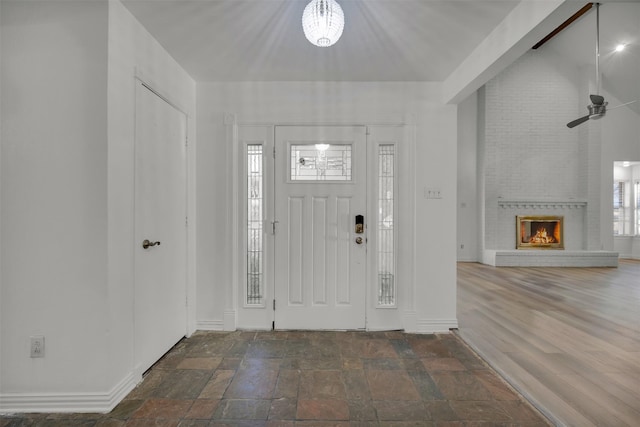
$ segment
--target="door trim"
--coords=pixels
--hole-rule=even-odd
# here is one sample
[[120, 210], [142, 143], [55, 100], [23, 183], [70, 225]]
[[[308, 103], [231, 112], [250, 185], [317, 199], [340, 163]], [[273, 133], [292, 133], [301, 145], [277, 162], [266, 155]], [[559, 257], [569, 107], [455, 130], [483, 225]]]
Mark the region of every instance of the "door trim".
[[[371, 299], [373, 294], [368, 280], [365, 313], [367, 330], [377, 330], [400, 329], [415, 331], [415, 283], [414, 276], [415, 254], [415, 240], [412, 232], [415, 228], [415, 168], [413, 164], [415, 149], [416, 126], [411, 123], [385, 123], [359, 124], [362, 122], [294, 123], [285, 121], [266, 123], [246, 121], [238, 121], [235, 114], [228, 113], [223, 116], [228, 143], [232, 145], [227, 153], [232, 174], [232, 188], [229, 211], [232, 221], [230, 242], [233, 246], [232, 257], [232, 279], [227, 288], [227, 299], [224, 312], [224, 330], [249, 329], [272, 329], [273, 313], [268, 303], [260, 317], [257, 309], [251, 307], [252, 315], [247, 317], [248, 310], [244, 308], [240, 291], [245, 284], [240, 265], [244, 256], [244, 245], [240, 238], [241, 228], [245, 226], [241, 213], [245, 195], [242, 186], [241, 168], [244, 156], [242, 130], [246, 128], [262, 128], [265, 134], [264, 140], [273, 145], [276, 126], [364, 126], [367, 130], [367, 156], [370, 156], [371, 134], [381, 129], [394, 130], [397, 140], [399, 170], [403, 171], [398, 177], [400, 221], [398, 236], [398, 257], [403, 257], [398, 262], [400, 280], [396, 307], [373, 307]], [[366, 215], [371, 219], [371, 203], [367, 202]], [[376, 177], [367, 176], [367, 183], [370, 188], [369, 180]], [[373, 267], [369, 263], [367, 275]], [[376, 316], [370, 316], [371, 311], [376, 311]], [[269, 153], [268, 158], [274, 160]], [[370, 161], [368, 157], [367, 168]]]

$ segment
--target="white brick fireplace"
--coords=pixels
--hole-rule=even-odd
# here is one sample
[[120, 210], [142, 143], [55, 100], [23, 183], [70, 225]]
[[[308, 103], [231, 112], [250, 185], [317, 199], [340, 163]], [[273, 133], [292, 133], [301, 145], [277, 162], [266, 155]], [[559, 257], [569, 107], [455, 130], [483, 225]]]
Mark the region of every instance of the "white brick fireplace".
[[[601, 250], [601, 131], [597, 122], [570, 130], [565, 123], [574, 115], [584, 100], [581, 94], [588, 93], [589, 78], [580, 79], [575, 77], [584, 74], [573, 68], [564, 68], [552, 53], [532, 51], [521, 58], [485, 85], [478, 95], [478, 123], [477, 166], [479, 209], [481, 213], [480, 258], [483, 263], [499, 266], [618, 266], [618, 252]], [[562, 216], [564, 249], [533, 248], [516, 249], [516, 219], [517, 215], [544, 216]]]

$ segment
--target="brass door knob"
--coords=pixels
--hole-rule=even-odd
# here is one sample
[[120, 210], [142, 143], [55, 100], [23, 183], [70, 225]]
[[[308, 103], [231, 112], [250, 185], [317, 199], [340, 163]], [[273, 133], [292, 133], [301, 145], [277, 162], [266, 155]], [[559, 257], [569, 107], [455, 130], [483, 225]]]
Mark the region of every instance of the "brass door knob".
[[357, 237], [355, 240], [356, 243], [359, 244], [359, 245], [363, 243], [363, 238], [361, 237]]

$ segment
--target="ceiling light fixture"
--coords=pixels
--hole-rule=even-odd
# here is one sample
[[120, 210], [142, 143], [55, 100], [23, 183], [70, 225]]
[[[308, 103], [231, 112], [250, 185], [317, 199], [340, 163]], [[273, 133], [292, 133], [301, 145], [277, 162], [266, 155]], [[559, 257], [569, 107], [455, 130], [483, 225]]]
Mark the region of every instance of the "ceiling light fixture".
[[329, 47], [336, 43], [342, 34], [344, 26], [344, 14], [340, 5], [334, 0], [312, 0], [305, 8], [302, 17], [302, 24], [305, 36], [313, 44], [320, 47]]
[[616, 52], [620, 52], [624, 50], [626, 46], [625, 44], [618, 44], [615, 49]]

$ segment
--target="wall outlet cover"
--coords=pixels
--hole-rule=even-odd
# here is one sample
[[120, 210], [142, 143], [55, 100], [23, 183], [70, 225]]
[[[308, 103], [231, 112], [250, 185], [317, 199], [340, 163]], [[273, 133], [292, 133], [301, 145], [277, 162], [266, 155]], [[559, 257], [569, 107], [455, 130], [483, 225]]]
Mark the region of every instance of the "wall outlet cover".
[[31, 336], [30, 346], [30, 350], [31, 358], [43, 358], [45, 353], [44, 354], [45, 349], [44, 342], [44, 336]]

